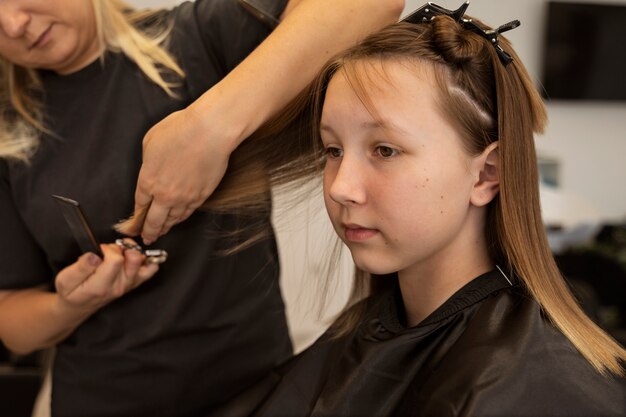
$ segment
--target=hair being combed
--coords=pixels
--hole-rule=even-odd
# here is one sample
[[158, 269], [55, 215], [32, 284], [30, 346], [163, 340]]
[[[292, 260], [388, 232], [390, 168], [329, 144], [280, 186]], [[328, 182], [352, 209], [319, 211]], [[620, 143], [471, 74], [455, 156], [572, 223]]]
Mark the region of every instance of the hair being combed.
[[[184, 73], [162, 45], [170, 29], [166, 23], [152, 25], [156, 30], [148, 32], [138, 29], [138, 25], [149, 19], [156, 20], [160, 14], [160, 10], [137, 11], [122, 0], [92, 0], [98, 39], [103, 51], [121, 52], [136, 63], [145, 75], [169, 94], [174, 97], [172, 89], [175, 85], [163, 78], [164, 70], [184, 78]], [[39, 99], [41, 85], [37, 70], [26, 68], [14, 64], [0, 56], [0, 158], [27, 161], [38, 146], [42, 132], [53, 133], [46, 129], [42, 106]]]
[[[291, 129], [292, 134], [268, 136], [261, 132], [247, 144], [263, 143], [263, 154], [257, 156], [257, 161], [267, 157], [270, 183], [306, 177], [322, 170], [323, 153], [319, 144], [319, 125], [326, 89], [331, 78], [341, 70], [366, 105], [371, 104], [359, 78], [365, 72], [357, 70], [363, 65], [392, 62], [425, 63], [433, 67], [440, 94], [438, 103], [441, 113], [464, 137], [466, 150], [471, 154], [480, 154], [491, 142], [498, 141], [500, 192], [488, 207], [486, 235], [492, 259], [511, 274], [518, 277], [552, 323], [565, 335], [596, 370], [603, 374], [625, 375], [626, 350], [588, 318], [576, 301], [557, 267], [548, 244], [540, 210], [538, 168], [533, 134], [542, 132], [547, 121], [547, 114], [542, 100], [525, 68], [507, 40], [501, 36], [500, 45], [514, 58], [512, 63], [504, 66], [490, 42], [448, 18], [441, 16], [426, 24], [396, 23], [374, 34], [329, 62], [308, 90], [290, 105], [289, 112], [264, 132], [274, 134], [284, 128]], [[372, 297], [363, 303], [355, 304], [368, 295], [375, 294], [391, 283], [390, 279], [374, 279], [362, 271], [357, 271], [351, 301], [335, 325], [337, 332], [348, 332], [360, 321]]]

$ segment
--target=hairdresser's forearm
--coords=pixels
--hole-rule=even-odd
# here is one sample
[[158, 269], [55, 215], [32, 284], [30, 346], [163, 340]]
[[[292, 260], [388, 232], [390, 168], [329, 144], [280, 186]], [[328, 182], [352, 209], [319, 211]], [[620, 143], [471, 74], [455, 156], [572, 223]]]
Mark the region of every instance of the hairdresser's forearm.
[[49, 292], [36, 288], [5, 293], [0, 299], [0, 337], [7, 348], [17, 353], [25, 354], [40, 349], [50, 347], [61, 341], [74, 331], [76, 327], [91, 315], [96, 309], [77, 308], [69, 306], [61, 301], [57, 293]]
[[330, 57], [353, 44], [368, 34], [397, 20], [404, 6], [404, 0], [302, 0], [296, 3], [292, 0], [286, 16], [278, 27], [262, 44], [225, 78], [189, 107], [203, 119], [214, 122], [220, 120], [221, 133], [229, 140], [232, 150], [262, 124], [287, 104], [307, 85]]

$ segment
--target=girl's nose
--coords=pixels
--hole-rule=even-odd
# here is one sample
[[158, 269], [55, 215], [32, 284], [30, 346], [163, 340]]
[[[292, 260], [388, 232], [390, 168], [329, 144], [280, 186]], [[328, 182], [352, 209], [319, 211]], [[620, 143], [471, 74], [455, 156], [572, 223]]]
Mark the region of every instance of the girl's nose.
[[24, 35], [30, 21], [30, 14], [18, 8], [7, 5], [6, 7], [0, 6], [0, 29], [9, 37], [14, 38], [18, 38]]
[[344, 156], [342, 160], [334, 173], [329, 173], [331, 178], [327, 178], [328, 190], [330, 198], [337, 203], [343, 205], [359, 205], [365, 203], [367, 194], [363, 182], [364, 176], [359, 161]]

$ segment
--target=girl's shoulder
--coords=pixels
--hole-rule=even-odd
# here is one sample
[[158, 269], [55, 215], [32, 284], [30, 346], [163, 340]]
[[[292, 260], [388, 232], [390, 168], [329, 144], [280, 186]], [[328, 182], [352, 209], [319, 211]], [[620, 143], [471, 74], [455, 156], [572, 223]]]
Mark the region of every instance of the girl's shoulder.
[[626, 416], [626, 380], [622, 378], [606, 377], [598, 373], [574, 347], [568, 339], [545, 318], [539, 305], [519, 287], [513, 287], [499, 292], [484, 300], [467, 321], [461, 336], [415, 379], [406, 396], [404, 407], [419, 405], [427, 410], [433, 410], [434, 415], [446, 415], [443, 410], [472, 405], [472, 412], [467, 415], [572, 416]]

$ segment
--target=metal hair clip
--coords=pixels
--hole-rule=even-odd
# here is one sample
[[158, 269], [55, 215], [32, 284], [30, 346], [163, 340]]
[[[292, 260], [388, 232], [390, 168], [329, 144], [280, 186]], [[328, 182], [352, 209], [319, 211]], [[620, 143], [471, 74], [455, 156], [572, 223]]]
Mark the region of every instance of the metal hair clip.
[[427, 23], [433, 20], [435, 16], [445, 15], [460, 23], [464, 28], [484, 37], [493, 45], [501, 61], [506, 65], [514, 60], [507, 52], [503, 50], [499, 44], [499, 34], [514, 29], [520, 25], [520, 20], [514, 20], [498, 27], [496, 30], [485, 30], [480, 27], [470, 19], [464, 19], [463, 16], [469, 5], [469, 1], [467, 1], [456, 10], [452, 11], [430, 2], [416, 10], [401, 21], [418, 24], [421, 23]]
[[159, 264], [165, 262], [167, 259], [168, 254], [165, 250], [155, 249], [143, 249], [140, 245], [131, 243], [123, 239], [118, 239], [114, 242], [125, 250], [135, 250], [145, 255], [146, 257], [146, 263], [151, 264]]

